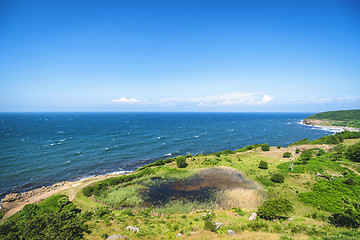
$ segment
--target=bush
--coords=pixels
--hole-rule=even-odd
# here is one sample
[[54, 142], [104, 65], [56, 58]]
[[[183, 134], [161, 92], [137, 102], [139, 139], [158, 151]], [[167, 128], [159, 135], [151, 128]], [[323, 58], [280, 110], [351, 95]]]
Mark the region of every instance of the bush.
[[309, 149], [307, 149], [303, 151], [299, 157], [299, 160], [304, 164], [305, 164], [311, 159], [312, 155], [312, 151]]
[[300, 153], [300, 149], [297, 148], [295, 151], [296, 154]]
[[281, 145], [279, 145], [278, 144], [277, 149], [281, 149]]
[[4, 214], [1, 210], [0, 212], [0, 219], [2, 219], [4, 215]]
[[261, 150], [264, 151], [269, 151], [270, 150], [270, 146], [266, 143], [262, 145], [261, 146]]
[[272, 220], [278, 218], [284, 218], [286, 217], [288, 213], [293, 212], [294, 208], [289, 200], [282, 198], [278, 198], [280, 199], [269, 200], [265, 201], [258, 209], [257, 213], [260, 218], [268, 220]]
[[178, 167], [180, 168], [184, 168], [187, 167], [188, 164], [186, 162], [186, 157], [184, 156], [180, 156], [176, 158], [176, 162]]
[[244, 216], [245, 215], [244, 211], [240, 208], [235, 208], [232, 210], [236, 213], [237, 213], [238, 216]]
[[357, 143], [356, 143], [348, 147], [345, 153], [345, 157], [350, 160], [356, 162], [360, 162], [360, 142], [359, 142]]
[[275, 174], [274, 173], [270, 179], [272, 181], [278, 183], [283, 183], [284, 181], [284, 176], [282, 174], [278, 173]]
[[343, 199], [345, 207], [344, 208], [342, 213], [336, 213], [329, 217], [330, 223], [336, 226], [341, 227], [345, 227], [358, 228], [360, 225], [360, 202], [354, 201], [350, 201], [347, 199]]
[[268, 169], [268, 163], [264, 161], [260, 161], [258, 168], [263, 169]]
[[286, 152], [283, 154], [283, 158], [290, 158], [291, 157], [291, 153], [290, 152]]

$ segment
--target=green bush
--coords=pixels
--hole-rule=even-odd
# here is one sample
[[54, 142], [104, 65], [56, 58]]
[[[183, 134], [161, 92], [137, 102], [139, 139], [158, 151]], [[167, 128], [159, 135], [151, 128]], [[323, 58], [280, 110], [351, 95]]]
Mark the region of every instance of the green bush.
[[300, 153], [300, 149], [298, 147], [295, 151], [296, 154]]
[[270, 150], [270, 146], [266, 143], [262, 145], [261, 146], [261, 150], [264, 151], [269, 151]]
[[3, 218], [4, 214], [1, 210], [0, 213], [0, 220]]
[[281, 149], [281, 145], [279, 145], [278, 144], [277, 149]]
[[286, 217], [288, 213], [293, 212], [294, 208], [292, 204], [289, 200], [282, 198], [277, 198], [279, 199], [269, 200], [265, 201], [258, 209], [257, 213], [260, 218], [268, 220], [272, 220], [278, 218], [284, 218]]
[[272, 175], [270, 179], [272, 181], [278, 183], [283, 183], [284, 181], [284, 177], [283, 175], [279, 173], [276, 173]]
[[356, 162], [360, 162], [360, 142], [359, 142], [357, 143], [356, 143], [348, 147], [345, 153], [346, 158], [352, 161]]
[[263, 169], [268, 169], [268, 163], [264, 161], [260, 161], [258, 168]]
[[283, 154], [283, 158], [290, 158], [291, 157], [291, 153], [290, 152], [286, 152]]
[[[38, 204], [39, 205], [31, 204], [25, 205], [23, 209], [18, 213], [14, 215], [0, 224], [0, 239], [58, 239], [83, 239], [84, 233], [90, 233], [89, 226], [84, 223], [86, 221], [78, 211], [70, 211], [66, 208], [60, 208], [57, 202], [64, 202], [64, 195], [55, 195]], [[72, 203], [67, 203], [66, 206], [73, 206], [76, 208]]]
[[360, 225], [360, 202], [356, 201], [350, 201], [347, 199], [343, 199], [344, 201], [344, 205], [345, 205], [342, 213], [336, 213], [329, 217], [330, 223], [338, 227], [345, 227], [358, 228]]
[[311, 159], [312, 155], [312, 151], [309, 149], [304, 150], [302, 153], [301, 153], [299, 157], [299, 161], [303, 164], [305, 164]]
[[186, 162], [186, 157], [184, 156], [180, 156], [176, 158], [177, 167], [182, 168], [188, 167], [187, 166], [188, 164]]
[[273, 186], [276, 184], [270, 180], [270, 179], [265, 176], [258, 176], [257, 178], [256, 176], [256, 181], [260, 182], [261, 183], [266, 186]]
[[236, 213], [237, 213], [238, 216], [244, 216], [245, 215], [244, 211], [240, 208], [235, 208], [232, 210]]

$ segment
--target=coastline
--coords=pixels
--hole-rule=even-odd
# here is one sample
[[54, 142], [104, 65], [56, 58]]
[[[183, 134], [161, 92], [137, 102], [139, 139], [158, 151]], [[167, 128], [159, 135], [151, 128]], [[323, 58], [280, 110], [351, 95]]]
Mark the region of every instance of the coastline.
[[356, 132], [360, 132], [360, 129], [358, 128], [349, 127], [343, 126], [336, 126], [325, 124], [329, 122], [326, 121], [305, 119], [300, 123], [306, 126], [311, 126], [321, 128], [324, 130], [327, 130], [335, 132], [333, 133], [345, 131]]
[[75, 181], [64, 181], [54, 184], [50, 186], [45, 186], [28, 191], [20, 193], [9, 193], [1, 200], [0, 204], [1, 208], [0, 209], [4, 214], [4, 219], [16, 213], [22, 209], [26, 204], [30, 204], [32, 203], [36, 204], [45, 199], [55, 194], [60, 193], [64, 193], [66, 192], [69, 197], [69, 200], [72, 201], [78, 191], [84, 187], [95, 182], [103, 180], [111, 177], [129, 174], [133, 171], [120, 171], [103, 175], [98, 175], [85, 178]]

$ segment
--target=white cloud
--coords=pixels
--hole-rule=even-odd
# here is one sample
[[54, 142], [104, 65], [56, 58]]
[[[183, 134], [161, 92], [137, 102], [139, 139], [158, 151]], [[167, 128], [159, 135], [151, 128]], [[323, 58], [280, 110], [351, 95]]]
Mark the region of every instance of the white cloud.
[[140, 101], [134, 98], [126, 99], [128, 98], [122, 97], [118, 100], [112, 100], [112, 102], [128, 103], [139, 103]]
[[243, 105], [266, 104], [274, 98], [267, 94], [255, 93], [248, 93], [238, 92], [236, 93], [229, 93], [216, 95], [212, 95], [196, 97], [180, 98], [182, 97], [176, 98], [164, 98], [159, 100], [160, 104], [170, 105], [181, 104], [195, 104], [202, 107], [207, 106], [218, 106]]
[[327, 103], [342, 102], [352, 102], [359, 101], [360, 99], [360, 97], [358, 96], [344, 96], [346, 97], [341, 97], [323, 98], [319, 98], [311, 99], [312, 102], [317, 103], [323, 104]]

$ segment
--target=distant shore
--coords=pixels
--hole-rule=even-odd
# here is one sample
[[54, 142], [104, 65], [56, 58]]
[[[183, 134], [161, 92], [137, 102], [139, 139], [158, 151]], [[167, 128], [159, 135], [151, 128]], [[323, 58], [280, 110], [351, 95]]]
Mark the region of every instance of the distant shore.
[[308, 125], [316, 127], [327, 128], [330, 130], [333, 130], [338, 132], [345, 131], [355, 132], [359, 132], [360, 130], [359, 128], [348, 127], [344, 126], [336, 126], [330, 125], [329, 121], [323, 120], [308, 119], [304, 119], [301, 124]]

